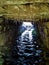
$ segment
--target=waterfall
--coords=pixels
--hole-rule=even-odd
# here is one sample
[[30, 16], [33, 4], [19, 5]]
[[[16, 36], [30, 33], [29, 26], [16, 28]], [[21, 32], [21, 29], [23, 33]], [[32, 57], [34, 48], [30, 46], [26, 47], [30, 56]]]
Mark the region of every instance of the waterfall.
[[[19, 33], [21, 33], [19, 37], [18, 35], [19, 38], [18, 39], [19, 42], [17, 43], [18, 45], [17, 46], [19, 50], [18, 53], [19, 57], [18, 60], [19, 60], [18, 65], [19, 65], [19, 63], [22, 63], [20, 65], [22, 64], [23, 65], [39, 65], [40, 62], [42, 62], [41, 53], [42, 53], [42, 49], [40, 45], [38, 44], [41, 43], [39, 38], [37, 32], [40, 33], [37, 31], [38, 29], [36, 26], [37, 25], [35, 25], [30, 22], [23, 22], [21, 26], [20, 25]], [[36, 29], [37, 29], [37, 30], [36, 30]]]
[[32, 36], [32, 32], [34, 29], [34, 28], [31, 22], [23, 22], [22, 27], [23, 25], [26, 29], [21, 35], [21, 41], [23, 41], [25, 36], [28, 35], [30, 43], [32, 41], [33, 37]]

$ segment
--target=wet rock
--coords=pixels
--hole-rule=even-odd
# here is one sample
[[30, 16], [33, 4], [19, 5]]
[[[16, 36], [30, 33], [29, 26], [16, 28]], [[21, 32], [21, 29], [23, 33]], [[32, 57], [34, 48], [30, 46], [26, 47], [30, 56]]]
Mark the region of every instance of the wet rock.
[[43, 51], [41, 50], [36, 50], [37, 53], [41, 53]]

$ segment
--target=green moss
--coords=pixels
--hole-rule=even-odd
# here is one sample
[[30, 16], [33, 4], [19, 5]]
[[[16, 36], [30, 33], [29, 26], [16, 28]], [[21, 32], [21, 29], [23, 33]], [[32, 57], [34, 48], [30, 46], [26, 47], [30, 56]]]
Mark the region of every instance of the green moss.
[[3, 61], [3, 60], [0, 55], [0, 65], [2, 65]]

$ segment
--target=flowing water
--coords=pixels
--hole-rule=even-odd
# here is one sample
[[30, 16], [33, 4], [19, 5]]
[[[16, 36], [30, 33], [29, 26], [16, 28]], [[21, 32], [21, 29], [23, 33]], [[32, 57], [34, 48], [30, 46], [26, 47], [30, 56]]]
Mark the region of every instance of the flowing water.
[[17, 65], [41, 65], [39, 63], [43, 62], [42, 61], [41, 55], [42, 51], [40, 44], [41, 43], [39, 38], [38, 37], [37, 30], [36, 32], [36, 27], [34, 26], [35, 25], [29, 22], [23, 22], [23, 23], [20, 27], [20, 31], [18, 32], [21, 32], [21, 35], [19, 35], [17, 41], [18, 45], [17, 46], [19, 50], [18, 53], [19, 57], [17, 63]]

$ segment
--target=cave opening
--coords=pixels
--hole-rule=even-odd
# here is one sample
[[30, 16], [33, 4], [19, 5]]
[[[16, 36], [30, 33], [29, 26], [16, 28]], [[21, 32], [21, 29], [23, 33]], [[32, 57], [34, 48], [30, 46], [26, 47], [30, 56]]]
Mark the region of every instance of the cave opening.
[[[41, 47], [41, 40], [40, 40], [40, 35], [38, 30], [38, 26], [35, 24], [31, 22], [22, 22], [22, 24], [19, 26], [19, 33], [20, 35], [18, 35], [17, 39], [16, 39], [16, 42], [17, 42], [18, 53], [17, 54], [18, 54], [18, 60], [17, 63], [18, 63], [18, 65], [22, 64], [22, 65], [37, 65], [43, 62], [43, 59], [42, 59], [42, 52], [43, 52], [42, 47]], [[18, 62], [18, 61], [20, 61]]]
[[[41, 45], [40, 33], [39, 34], [38, 25], [34, 23], [31, 22], [17, 22], [17, 23], [14, 23], [14, 22], [12, 23], [12, 21], [9, 21], [8, 25], [7, 25], [7, 28], [6, 28], [7, 32], [10, 32], [6, 34], [8, 35], [8, 39], [10, 39], [8, 40], [9, 41], [8, 44], [9, 44], [9, 47], [8, 47], [8, 45], [7, 45], [8, 48], [10, 47], [10, 51], [8, 51], [8, 54], [4, 53], [6, 55], [4, 56], [4, 62], [3, 65], [42, 65], [45, 62], [43, 61], [43, 50], [42, 50], [42, 46]], [[10, 43], [12, 43], [10, 44]], [[10, 23], [10, 24], [9, 24]], [[12, 24], [11, 23], [12, 23]], [[9, 27], [8, 27], [9, 26]], [[10, 40], [10, 41], [9, 40]], [[7, 42], [6, 43], [7, 43]], [[45, 65], [45, 64], [44, 64]]]

